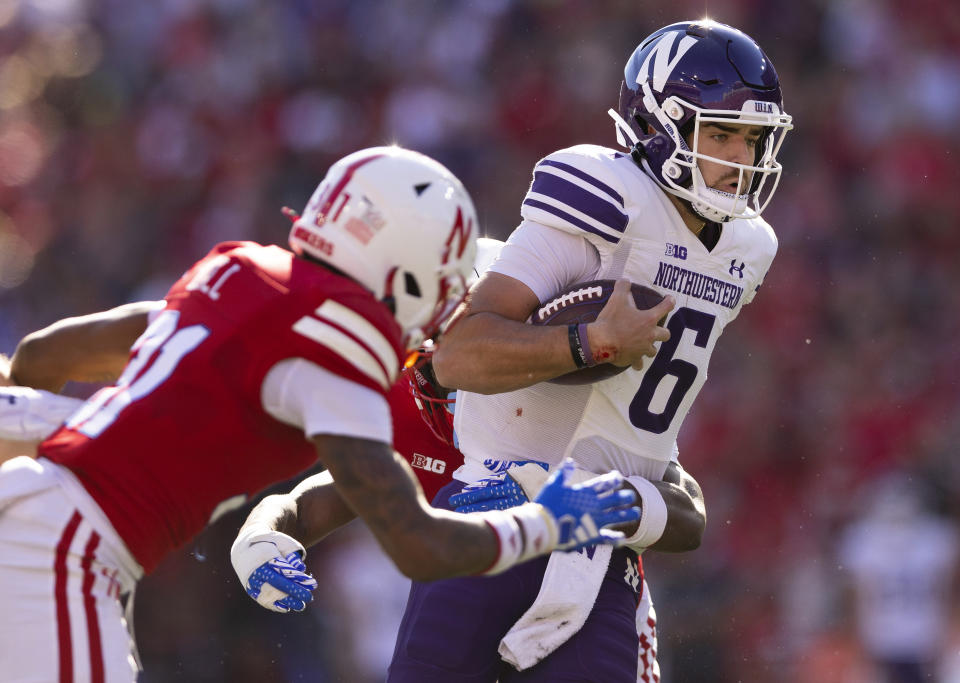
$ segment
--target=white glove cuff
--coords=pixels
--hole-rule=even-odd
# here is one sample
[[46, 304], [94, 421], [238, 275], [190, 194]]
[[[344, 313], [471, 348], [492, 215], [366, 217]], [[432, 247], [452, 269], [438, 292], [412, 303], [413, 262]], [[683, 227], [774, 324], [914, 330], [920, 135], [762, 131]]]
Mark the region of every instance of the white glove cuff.
[[653, 483], [642, 477], [633, 476], [626, 479], [631, 483], [638, 492], [642, 515], [636, 532], [625, 540], [623, 544], [638, 552], [641, 552], [658, 541], [664, 533], [668, 514], [666, 503], [661, 493]]
[[254, 525], [243, 528], [231, 547], [231, 561], [237, 575], [245, 589], [252, 573], [266, 562], [278, 557], [285, 557], [291, 553], [297, 551], [304, 557], [306, 552], [302, 544], [292, 537], [263, 525]]
[[544, 506], [536, 503], [527, 503], [517, 507], [502, 511], [491, 511], [483, 513], [484, 519], [497, 535], [499, 546], [499, 553], [493, 564], [480, 574], [485, 575], [497, 574], [534, 557], [550, 553], [556, 548], [558, 536], [557, 524]]

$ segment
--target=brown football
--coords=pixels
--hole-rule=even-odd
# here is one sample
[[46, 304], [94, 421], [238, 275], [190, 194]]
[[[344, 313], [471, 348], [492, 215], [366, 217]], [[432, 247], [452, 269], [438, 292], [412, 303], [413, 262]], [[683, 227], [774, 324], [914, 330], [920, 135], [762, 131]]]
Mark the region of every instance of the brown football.
[[[530, 322], [535, 325], [567, 325], [593, 322], [606, 304], [613, 292], [616, 281], [611, 278], [578, 283], [561, 292], [534, 312]], [[625, 371], [628, 366], [621, 367], [608, 363], [603, 363], [590, 367], [580, 368], [548, 381], [555, 384], [577, 385], [588, 384], [603, 380]], [[664, 297], [658, 292], [641, 284], [631, 283], [631, 291], [637, 308], [643, 310], [656, 306]]]

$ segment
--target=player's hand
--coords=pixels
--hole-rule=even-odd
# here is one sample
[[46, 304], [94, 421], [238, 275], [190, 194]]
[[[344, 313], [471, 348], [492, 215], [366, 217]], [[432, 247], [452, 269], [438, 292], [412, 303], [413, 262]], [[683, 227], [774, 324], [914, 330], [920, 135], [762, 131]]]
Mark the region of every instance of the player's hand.
[[576, 468], [572, 460], [568, 457], [550, 477], [534, 501], [544, 507], [552, 516], [557, 526], [557, 549], [567, 551], [577, 550], [583, 547], [600, 544], [620, 545], [626, 537], [621, 532], [603, 528], [639, 521], [641, 513], [640, 508], [635, 505], [637, 498], [635, 491], [620, 489], [624, 476], [615, 471], [590, 479], [581, 484], [573, 484], [569, 481]]
[[83, 404], [82, 400], [59, 395], [46, 391], [17, 386], [0, 387], [0, 438], [12, 441], [33, 441], [45, 439], [53, 432], [74, 412]]
[[248, 594], [261, 606], [276, 612], [302, 611], [313, 598], [312, 592], [317, 586], [317, 582], [306, 570], [303, 560], [305, 549], [296, 539], [277, 531], [259, 531], [254, 530], [240, 533], [231, 549], [231, 561], [241, 583]]
[[530, 501], [540, 490], [548, 477], [548, 464], [538, 461], [517, 461], [504, 473], [497, 477], [481, 480], [475, 484], [468, 485], [460, 492], [450, 497], [449, 501], [454, 507], [456, 512], [464, 513], [479, 512], [491, 510], [505, 510]]
[[630, 281], [618, 280], [609, 299], [595, 321], [587, 326], [588, 341], [596, 362], [608, 362], [621, 367], [630, 365], [638, 369], [642, 368], [644, 357], [657, 355], [655, 343], [669, 340], [671, 332], [659, 325], [676, 304], [674, 298], [668, 295], [657, 305], [647, 310], [638, 310], [631, 294]]

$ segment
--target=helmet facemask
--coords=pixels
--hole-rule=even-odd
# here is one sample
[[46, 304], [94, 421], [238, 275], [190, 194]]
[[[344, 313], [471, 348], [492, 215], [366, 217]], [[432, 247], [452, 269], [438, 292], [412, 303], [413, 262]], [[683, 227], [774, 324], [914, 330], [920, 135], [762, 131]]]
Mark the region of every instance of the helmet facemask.
[[438, 383], [432, 369], [432, 358], [434, 347], [429, 341], [428, 345], [420, 349], [407, 360], [404, 374], [408, 382], [409, 389], [417, 405], [421, 417], [436, 437], [448, 445], [455, 446], [455, 438], [453, 428], [453, 414], [455, 402], [455, 394]]
[[[750, 219], [759, 217], [770, 201], [779, 183], [783, 167], [776, 159], [786, 134], [792, 127], [791, 116], [780, 113], [777, 104], [750, 100], [744, 103], [740, 112], [720, 109], [701, 109], [676, 97], [670, 97], [661, 106], [655, 105], [649, 109], [656, 117], [664, 134], [673, 142], [673, 151], [661, 164], [658, 173], [651, 163], [643, 143], [612, 108], [609, 113], [617, 122], [618, 139], [625, 145], [638, 151], [641, 164], [663, 189], [689, 202], [696, 213], [707, 221], [724, 222], [735, 218]], [[712, 123], [747, 126], [762, 126], [764, 130], [757, 142], [756, 156], [752, 165], [728, 161], [700, 152], [699, 143], [701, 126]], [[700, 170], [699, 161], [704, 161], [737, 171], [737, 188], [744, 188], [738, 193], [725, 192], [707, 185]], [[689, 130], [692, 148], [682, 134]], [[652, 99], [648, 84], [643, 83], [644, 92]]]

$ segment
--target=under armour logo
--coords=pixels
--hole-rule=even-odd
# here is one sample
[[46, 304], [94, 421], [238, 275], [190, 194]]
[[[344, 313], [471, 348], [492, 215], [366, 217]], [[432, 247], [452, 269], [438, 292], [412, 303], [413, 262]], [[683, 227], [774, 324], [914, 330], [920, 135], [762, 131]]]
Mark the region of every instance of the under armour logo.
[[740, 279], [743, 279], [744, 275], [743, 273], [745, 266], [745, 262], [741, 262], [739, 266], [736, 265], [736, 259], [732, 259], [730, 264], [729, 271], [730, 275], [738, 274]]

